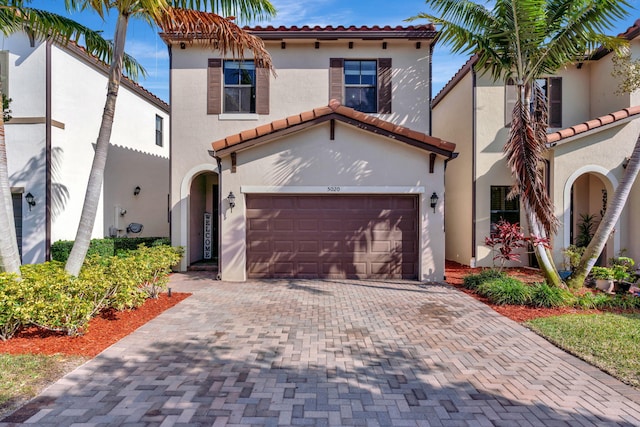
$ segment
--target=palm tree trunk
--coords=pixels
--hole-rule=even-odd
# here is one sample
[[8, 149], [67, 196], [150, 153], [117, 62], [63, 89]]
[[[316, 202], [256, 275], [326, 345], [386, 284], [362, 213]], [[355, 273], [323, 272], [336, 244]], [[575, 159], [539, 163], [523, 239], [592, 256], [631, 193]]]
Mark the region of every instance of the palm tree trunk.
[[[544, 276], [546, 281], [550, 286], [561, 287], [565, 287], [560, 277], [550, 252], [543, 244], [534, 244], [534, 253], [538, 262], [538, 264]], [[537, 218], [533, 210], [525, 201], [524, 205], [531, 236], [542, 239], [546, 237], [544, 230]]]
[[113, 56], [110, 68], [107, 95], [100, 129], [96, 144], [96, 148], [87, 188], [82, 212], [75, 240], [65, 267], [66, 272], [74, 276], [78, 275], [88, 251], [101, 194], [105, 168], [115, 112], [116, 102], [122, 74], [122, 63], [124, 55], [124, 48], [129, 16], [125, 14], [119, 14], [115, 31]]
[[640, 170], [640, 135], [639, 135], [624, 173], [622, 180], [616, 189], [603, 217], [591, 241], [585, 250], [578, 266], [568, 281], [569, 287], [576, 288], [582, 287], [587, 276], [595, 264], [616, 224], [628, 199], [630, 192]]
[[[3, 271], [16, 274], [20, 277], [20, 260], [17, 242], [14, 218], [13, 204], [8, 173], [8, 164], [6, 148], [4, 120], [3, 113], [4, 112], [0, 111], [0, 204], [4, 207], [0, 209], [0, 257], [1, 267]], [[0, 99], [2, 99], [2, 95], [0, 91]]]

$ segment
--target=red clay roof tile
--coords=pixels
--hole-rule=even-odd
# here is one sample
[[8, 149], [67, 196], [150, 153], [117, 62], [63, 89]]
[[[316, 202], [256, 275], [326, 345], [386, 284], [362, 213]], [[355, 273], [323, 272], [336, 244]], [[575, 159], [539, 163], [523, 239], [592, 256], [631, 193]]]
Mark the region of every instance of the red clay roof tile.
[[223, 139], [212, 142], [213, 149], [217, 151], [235, 146], [241, 147], [245, 142], [284, 130], [290, 127], [309, 122], [321, 117], [336, 114], [338, 119], [342, 117], [360, 122], [384, 131], [392, 138], [394, 134], [407, 138], [424, 145], [426, 150], [430, 147], [444, 151], [453, 156], [455, 148], [455, 144], [447, 142], [420, 132], [382, 120], [378, 118], [341, 105], [337, 100], [331, 100], [328, 106], [321, 107], [269, 123], [253, 129], [246, 130], [238, 134], [231, 135]]
[[567, 138], [616, 122], [628, 118], [634, 118], [634, 116], [640, 116], [640, 106], [632, 106], [582, 123], [573, 126], [565, 129], [550, 133], [547, 136], [547, 143], [556, 143], [561, 140]]

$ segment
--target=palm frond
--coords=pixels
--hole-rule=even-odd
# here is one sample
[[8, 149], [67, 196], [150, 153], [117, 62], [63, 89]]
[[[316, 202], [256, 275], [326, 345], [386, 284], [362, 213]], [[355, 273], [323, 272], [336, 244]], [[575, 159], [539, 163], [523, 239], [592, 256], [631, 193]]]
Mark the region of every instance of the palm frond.
[[[25, 31], [31, 34], [36, 38], [41, 40], [48, 39], [61, 45], [72, 43], [82, 46], [89, 54], [106, 63], [111, 61], [113, 50], [112, 42], [103, 38], [100, 32], [95, 31], [69, 18], [47, 11], [25, 7], [20, 8], [10, 7], [0, 7], [0, 23], [2, 31], [7, 34], [19, 31]], [[132, 56], [126, 55], [123, 61], [123, 67], [126, 74], [133, 79], [147, 74], [144, 69]]]
[[537, 139], [528, 109], [520, 99], [516, 104], [513, 114], [510, 134], [504, 149], [508, 165], [516, 182], [513, 187], [510, 196], [521, 195], [535, 213], [549, 236], [557, 231], [558, 223], [551, 201], [545, 189], [542, 171], [539, 166], [544, 160], [543, 153], [545, 149], [544, 140]]
[[276, 10], [269, 0], [169, 0], [169, 6], [176, 9], [189, 9], [210, 12], [226, 17], [237, 17], [240, 22], [247, 23], [256, 20], [262, 20], [271, 18], [276, 15]]
[[271, 58], [264, 45], [262, 40], [239, 27], [229, 19], [216, 14], [186, 9], [169, 8], [160, 18], [157, 23], [166, 37], [172, 40], [192, 43], [196, 41], [203, 42], [215, 49], [220, 51], [223, 55], [230, 54], [238, 58], [244, 58], [246, 49], [251, 51], [257, 66], [273, 70]]

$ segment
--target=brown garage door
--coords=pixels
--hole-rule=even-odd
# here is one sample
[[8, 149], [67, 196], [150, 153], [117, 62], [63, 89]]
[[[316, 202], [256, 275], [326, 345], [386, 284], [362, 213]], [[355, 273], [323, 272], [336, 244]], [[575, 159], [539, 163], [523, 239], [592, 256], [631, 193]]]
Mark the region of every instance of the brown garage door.
[[417, 222], [417, 196], [364, 195], [247, 195], [247, 255], [248, 277], [253, 278], [273, 278], [286, 277], [309, 278], [391, 278], [418, 279]]

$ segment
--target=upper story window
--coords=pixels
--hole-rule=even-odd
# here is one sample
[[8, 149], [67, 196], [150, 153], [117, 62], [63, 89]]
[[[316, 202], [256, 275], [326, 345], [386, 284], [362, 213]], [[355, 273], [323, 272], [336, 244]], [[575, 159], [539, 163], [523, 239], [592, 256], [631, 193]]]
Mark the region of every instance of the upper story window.
[[373, 113], [377, 112], [377, 64], [375, 60], [344, 60], [344, 67], [345, 100], [344, 104], [349, 107], [362, 112]]
[[256, 68], [253, 61], [224, 61], [224, 104], [223, 113], [256, 113]]
[[362, 60], [338, 58], [331, 58], [329, 74], [329, 92], [330, 99], [337, 99], [344, 105], [366, 113], [377, 113], [388, 114], [392, 112], [391, 105], [392, 97], [391, 70], [392, 62], [391, 58], [379, 58], [375, 60]]
[[[536, 79], [536, 83], [546, 97], [548, 112], [548, 126], [552, 128], [562, 128], [562, 79], [558, 77], [549, 77], [549, 78]], [[519, 95], [517, 88], [512, 79], [509, 79], [505, 86], [505, 125], [509, 126], [511, 122], [513, 108]], [[533, 109], [533, 104], [531, 101], [530, 108]]]
[[160, 115], [156, 115], [155, 126], [155, 141], [156, 145], [162, 147], [163, 145], [163, 119]]
[[250, 61], [223, 60], [222, 58], [208, 58], [207, 65], [206, 111], [208, 115], [219, 115], [225, 113], [230, 113], [239, 117], [246, 117], [246, 114], [256, 114], [260, 115], [269, 114], [270, 96], [270, 70]]

